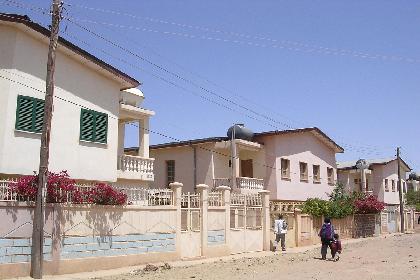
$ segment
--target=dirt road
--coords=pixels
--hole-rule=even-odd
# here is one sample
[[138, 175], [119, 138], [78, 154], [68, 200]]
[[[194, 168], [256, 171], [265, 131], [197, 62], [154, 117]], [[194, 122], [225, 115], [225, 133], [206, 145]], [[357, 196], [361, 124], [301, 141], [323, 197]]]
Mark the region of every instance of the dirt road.
[[303, 253], [277, 255], [258, 258], [250, 258], [201, 264], [187, 267], [179, 267], [167, 269], [161, 268], [156, 271], [143, 272], [143, 270], [133, 271], [129, 274], [94, 279], [111, 280], [121, 280], [136, 279], [140, 280], [189, 279], [200, 279], [204, 280], [217, 279], [256, 279], [260, 280], [285, 279], [329, 279], [352, 280], [378, 279], [382, 280], [391, 279], [420, 279], [420, 234], [409, 234], [398, 236], [390, 236], [383, 238], [363, 241], [358, 243], [345, 245], [340, 261], [336, 262], [319, 260], [319, 249], [314, 250]]

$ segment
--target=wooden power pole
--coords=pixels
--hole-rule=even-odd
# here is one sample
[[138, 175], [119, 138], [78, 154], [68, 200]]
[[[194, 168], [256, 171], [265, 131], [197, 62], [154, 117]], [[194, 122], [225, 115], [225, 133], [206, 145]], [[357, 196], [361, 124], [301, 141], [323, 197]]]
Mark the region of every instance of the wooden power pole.
[[61, 18], [61, 10], [62, 4], [60, 0], [52, 0], [52, 21], [47, 64], [46, 89], [42, 133], [41, 138], [40, 157], [40, 161], [38, 177], [38, 186], [33, 224], [31, 258], [31, 269], [30, 273], [32, 278], [41, 279], [43, 275], [43, 265], [44, 217], [44, 199], [46, 191], [49, 157], [49, 147], [53, 106], [54, 90], [54, 78], [55, 66], [56, 50], [58, 42], [59, 26]]
[[403, 192], [401, 182], [401, 170], [400, 152], [400, 147], [397, 147], [397, 154], [398, 172], [398, 180], [397, 185], [399, 192], [399, 198], [400, 206], [399, 204], [400, 214], [401, 228], [401, 232], [404, 233], [405, 231], [405, 224], [404, 213], [403, 196]]

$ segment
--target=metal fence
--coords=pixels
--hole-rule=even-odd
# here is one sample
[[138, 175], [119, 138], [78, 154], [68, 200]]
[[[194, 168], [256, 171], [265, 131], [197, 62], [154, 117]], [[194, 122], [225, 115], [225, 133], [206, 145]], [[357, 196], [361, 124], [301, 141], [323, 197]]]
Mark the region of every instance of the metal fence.
[[[115, 190], [125, 194], [127, 197], [127, 204], [131, 205], [148, 206], [158, 206], [173, 205], [173, 191], [169, 189], [154, 189], [134, 187], [112, 186]], [[13, 179], [10, 180], [4, 180], [0, 181], [0, 201], [18, 201], [22, 202], [29, 201], [33, 201], [27, 196], [19, 195], [18, 191], [11, 185], [17, 181]], [[60, 198], [60, 202], [64, 202], [71, 203], [75, 201], [75, 194], [86, 194], [95, 189], [96, 186], [92, 184], [76, 184], [72, 190], [67, 191], [59, 189], [57, 191]]]

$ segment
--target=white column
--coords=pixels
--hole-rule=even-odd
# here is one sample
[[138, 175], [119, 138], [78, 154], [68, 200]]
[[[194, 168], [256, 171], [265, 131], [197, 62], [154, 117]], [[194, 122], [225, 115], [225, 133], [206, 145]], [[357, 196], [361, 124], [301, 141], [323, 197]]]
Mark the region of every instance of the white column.
[[123, 120], [119, 120], [118, 125], [118, 155], [123, 155], [124, 153], [124, 149], [125, 131], [125, 123]]
[[180, 259], [181, 255], [181, 249], [182, 251], [181, 244], [181, 202], [182, 190], [183, 184], [181, 183], [175, 182], [168, 185], [172, 189], [173, 193], [173, 206], [176, 207], [176, 216], [175, 241], [175, 246], [177, 255]]
[[147, 116], [145, 119], [139, 120], [139, 150], [138, 154], [140, 157], [149, 158], [149, 119]]
[[201, 236], [201, 256], [205, 256], [207, 255], [208, 241], [208, 191], [209, 187], [204, 184], [200, 184], [196, 186], [197, 192], [200, 193], [201, 216], [200, 232]]
[[270, 222], [270, 215], [269, 200], [269, 196], [270, 192], [266, 190], [258, 191], [261, 196], [262, 202], [262, 221], [263, 241], [263, 250], [266, 251], [270, 251], [270, 238], [271, 230], [270, 232], [271, 227]]

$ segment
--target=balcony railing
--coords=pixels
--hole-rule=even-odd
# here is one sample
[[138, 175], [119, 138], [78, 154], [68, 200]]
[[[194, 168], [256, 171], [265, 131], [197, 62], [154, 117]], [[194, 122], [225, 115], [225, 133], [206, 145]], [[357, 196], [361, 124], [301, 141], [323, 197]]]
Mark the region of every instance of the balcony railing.
[[[254, 190], [263, 190], [264, 186], [264, 180], [262, 179], [253, 178], [245, 177], [240, 177], [236, 178], [236, 184], [237, 188], [241, 189]], [[213, 181], [213, 187], [215, 188], [219, 186], [227, 186], [232, 187], [231, 180], [232, 179], [226, 178], [215, 178]]]
[[[152, 180], [154, 179], [153, 171], [154, 169], [154, 159], [149, 158], [145, 158], [137, 156], [127, 155], [120, 155], [118, 158], [118, 165], [119, 175], [120, 178], [124, 178], [129, 177], [133, 179]], [[139, 178], [134, 178], [137, 174]]]

